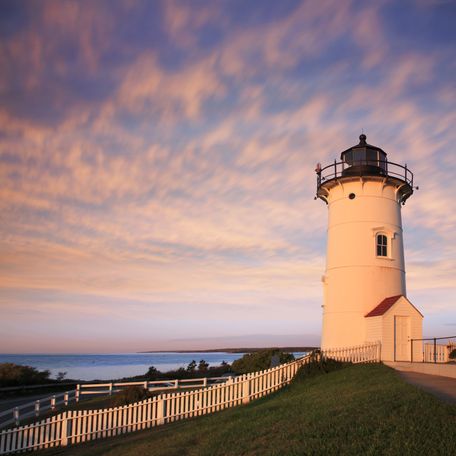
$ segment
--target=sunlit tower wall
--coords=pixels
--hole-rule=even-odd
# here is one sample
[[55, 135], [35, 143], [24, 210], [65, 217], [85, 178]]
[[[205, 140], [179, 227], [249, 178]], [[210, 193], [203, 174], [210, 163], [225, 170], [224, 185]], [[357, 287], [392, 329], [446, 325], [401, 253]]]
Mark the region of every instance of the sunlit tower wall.
[[328, 222], [326, 271], [322, 278], [324, 293], [322, 338], [321, 349], [357, 346], [366, 343], [366, 315], [386, 298], [399, 295], [406, 296], [406, 286], [401, 207], [413, 192], [413, 174], [404, 166], [387, 161], [387, 154], [378, 147], [367, 144], [366, 135], [361, 134], [359, 143], [341, 153], [341, 160], [324, 167], [317, 165], [317, 196], [328, 205]]

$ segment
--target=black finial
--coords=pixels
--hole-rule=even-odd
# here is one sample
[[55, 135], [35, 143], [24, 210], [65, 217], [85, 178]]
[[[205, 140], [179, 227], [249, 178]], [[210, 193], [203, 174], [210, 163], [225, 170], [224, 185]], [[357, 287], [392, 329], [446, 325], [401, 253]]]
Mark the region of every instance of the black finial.
[[365, 145], [366, 144], [366, 140], [367, 138], [365, 134], [362, 134], [359, 136], [360, 142], [359, 144]]

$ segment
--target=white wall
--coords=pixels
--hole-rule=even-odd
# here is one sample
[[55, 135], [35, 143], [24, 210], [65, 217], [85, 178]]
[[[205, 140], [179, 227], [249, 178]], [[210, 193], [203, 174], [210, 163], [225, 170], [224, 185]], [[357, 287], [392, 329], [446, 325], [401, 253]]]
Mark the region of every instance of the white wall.
[[[362, 345], [366, 339], [366, 324], [364, 316], [385, 298], [396, 295], [406, 295], [402, 231], [401, 210], [397, 195], [397, 181], [375, 177], [357, 178], [343, 178], [343, 182], [326, 184], [329, 215], [327, 249], [327, 264], [325, 276], [325, 296], [323, 314], [322, 349]], [[379, 258], [376, 254], [376, 240], [375, 236], [377, 232], [385, 232], [391, 245], [389, 258]], [[356, 195], [354, 199], [348, 198], [352, 192]]]
[[374, 342], [378, 341], [382, 342], [383, 336], [383, 316], [377, 316], [373, 317], [365, 318], [365, 322], [366, 334], [365, 338], [366, 342]]

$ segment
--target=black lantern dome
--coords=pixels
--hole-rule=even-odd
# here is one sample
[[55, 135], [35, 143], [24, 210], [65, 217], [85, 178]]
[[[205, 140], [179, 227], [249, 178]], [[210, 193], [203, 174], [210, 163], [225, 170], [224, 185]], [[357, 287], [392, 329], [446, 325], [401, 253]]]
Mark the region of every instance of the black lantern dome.
[[327, 203], [327, 197], [329, 193], [329, 189], [341, 182], [354, 180], [354, 179], [383, 180], [393, 183], [397, 186], [397, 192], [399, 200], [402, 204], [413, 194], [414, 187], [413, 182], [413, 173], [408, 169], [407, 165], [402, 165], [387, 161], [387, 155], [381, 148], [371, 145], [366, 142], [366, 135], [362, 134], [359, 137], [359, 144], [353, 146], [341, 153], [341, 162], [335, 161], [323, 168], [319, 162], [315, 170], [317, 174], [317, 197], [322, 199]]
[[342, 176], [360, 175], [383, 175], [387, 174], [387, 154], [379, 147], [371, 145], [366, 142], [367, 137], [364, 133], [359, 136], [360, 141], [359, 144], [353, 146], [341, 153], [341, 160], [347, 166], [343, 171]]

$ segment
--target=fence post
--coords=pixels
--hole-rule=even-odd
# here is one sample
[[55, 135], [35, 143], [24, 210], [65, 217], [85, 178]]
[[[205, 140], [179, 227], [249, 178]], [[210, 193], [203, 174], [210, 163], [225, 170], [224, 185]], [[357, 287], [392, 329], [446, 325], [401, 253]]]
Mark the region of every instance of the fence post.
[[62, 416], [61, 433], [61, 443], [60, 441], [61, 446], [67, 446], [68, 444], [68, 427], [67, 412], [64, 412]]
[[69, 394], [70, 393], [66, 392], [64, 394], [64, 405], [67, 406], [68, 406], [69, 398]]
[[54, 394], [51, 399], [51, 410], [54, 411], [56, 407], [56, 397]]
[[38, 417], [40, 413], [40, 400], [36, 400], [35, 403], [35, 416]]
[[164, 402], [163, 395], [159, 395], [161, 396], [158, 396], [157, 409], [157, 425], [161, 425], [164, 424], [165, 420], [164, 419]]
[[204, 377], [203, 382], [203, 387], [206, 387], [207, 385], [207, 377]]
[[15, 421], [15, 425], [18, 426], [19, 426], [20, 422], [19, 417], [19, 408], [17, 407], [15, 407], [13, 411], [13, 416]]
[[177, 389], [178, 389], [179, 384], [179, 380], [177, 379], [175, 380], [175, 384], [174, 388]]
[[436, 338], [433, 339], [434, 343], [434, 363], [438, 362], [437, 361], [436, 346]]
[[79, 402], [80, 392], [80, 386], [81, 385], [77, 384], [75, 394], [75, 402], [77, 403]]
[[245, 404], [249, 403], [250, 399], [250, 382], [248, 377], [246, 375], [246, 379], [243, 381], [242, 392], [243, 390], [242, 397], [243, 395], [242, 402], [244, 404]]
[[411, 340], [411, 361], [413, 364], [413, 344], [414, 340], [412, 338]]
[[144, 388], [147, 392], [148, 390], [148, 381], [145, 381], [144, 384]]

